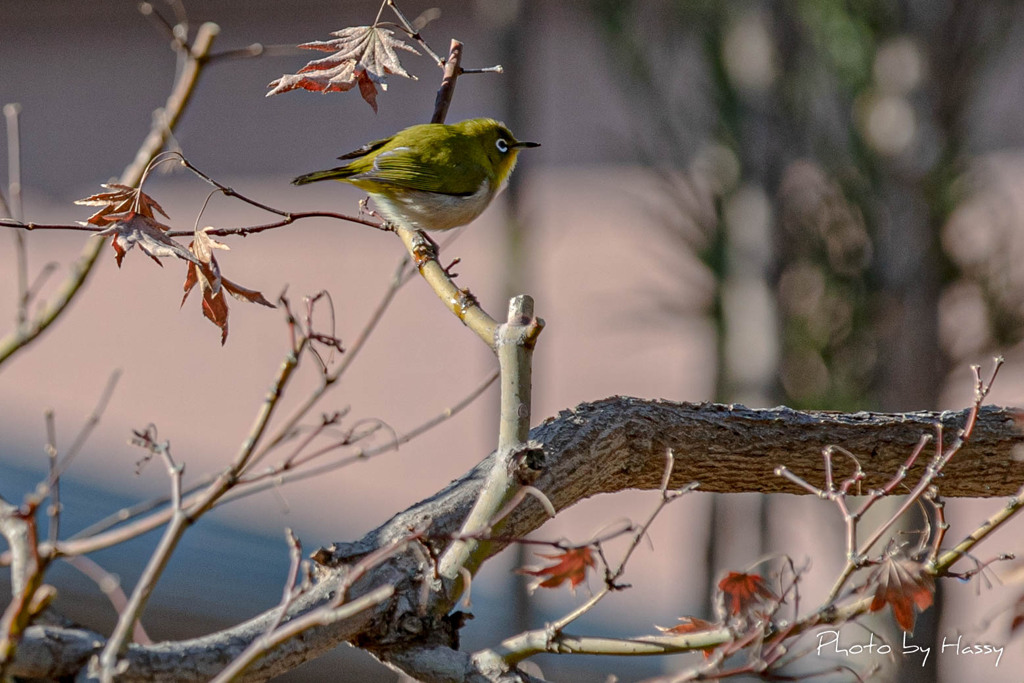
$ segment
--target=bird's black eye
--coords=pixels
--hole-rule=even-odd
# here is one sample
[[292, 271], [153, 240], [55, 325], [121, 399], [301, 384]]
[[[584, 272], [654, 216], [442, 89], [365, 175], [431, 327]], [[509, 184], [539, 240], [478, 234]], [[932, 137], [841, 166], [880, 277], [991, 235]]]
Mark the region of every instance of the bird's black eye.
[[496, 146], [498, 150], [502, 153], [507, 153], [509, 149], [508, 143], [504, 138], [499, 138], [496, 142]]

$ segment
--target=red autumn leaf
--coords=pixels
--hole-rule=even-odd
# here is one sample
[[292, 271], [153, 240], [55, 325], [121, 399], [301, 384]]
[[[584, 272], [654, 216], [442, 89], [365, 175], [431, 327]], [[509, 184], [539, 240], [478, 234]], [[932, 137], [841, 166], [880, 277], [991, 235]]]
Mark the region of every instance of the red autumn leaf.
[[767, 600], [776, 602], [779, 598], [765, 585], [763, 577], [757, 574], [751, 574], [736, 572], [729, 572], [729, 574], [719, 582], [718, 587], [726, 600], [729, 613], [735, 615], [747, 612], [751, 608], [761, 604]]
[[415, 80], [401, 65], [396, 50], [400, 49], [419, 55], [418, 50], [394, 36], [394, 31], [376, 26], [347, 27], [331, 34], [336, 39], [302, 44], [300, 48], [320, 50], [335, 53], [327, 57], [309, 62], [295, 74], [287, 74], [269, 84], [269, 96], [300, 88], [321, 93], [348, 91], [357, 85], [364, 100], [376, 111], [377, 83], [385, 91], [387, 87], [385, 77], [391, 73]]
[[164, 234], [170, 228], [156, 219], [156, 213], [169, 217], [156, 201], [139, 189], [120, 184], [110, 183], [101, 186], [112, 191], [95, 194], [75, 202], [75, 204], [101, 207], [83, 223], [106, 228], [94, 234], [101, 236], [112, 236], [111, 245], [114, 250], [117, 263], [120, 268], [125, 254], [137, 245], [160, 265], [159, 257], [175, 257], [190, 261], [194, 258], [184, 247]]
[[[664, 633], [683, 635], [709, 630], [717, 628], [715, 624], [696, 617], [686, 616], [679, 618], [680, 624], [673, 627], [663, 627], [655, 625], [658, 630]], [[715, 648], [714, 646], [701, 649], [705, 658], [709, 658]]]
[[166, 218], [170, 218], [157, 202], [137, 188], [115, 183], [100, 185], [112, 192], [99, 193], [74, 202], [78, 205], [100, 206], [99, 210], [87, 219], [86, 223], [101, 226], [125, 219], [131, 214], [138, 214], [156, 220], [155, 211], [161, 214]]
[[188, 266], [184, 288], [183, 305], [195, 285], [199, 283], [202, 294], [202, 309], [205, 317], [219, 327], [222, 331], [221, 343], [225, 344], [228, 331], [228, 306], [223, 293], [226, 291], [237, 299], [259, 304], [274, 308], [273, 304], [266, 300], [260, 292], [242, 287], [221, 276], [219, 267], [213, 254], [214, 249], [229, 250], [227, 246], [213, 239], [205, 231], [196, 231], [194, 240], [189, 244], [189, 250], [194, 256]]
[[[115, 252], [115, 259], [120, 268], [125, 254], [137, 245], [158, 264], [163, 266], [158, 257], [175, 257], [192, 262], [196, 260], [186, 248], [165, 234], [169, 227], [148, 216], [138, 213], [129, 213], [109, 222], [104, 230], [95, 233], [96, 236], [112, 236], [111, 245]], [[103, 220], [111, 218], [115, 214], [107, 214]]]
[[531, 592], [538, 587], [551, 588], [557, 587], [568, 580], [572, 590], [585, 580], [587, 568], [597, 567], [590, 546], [585, 546], [580, 548], [572, 548], [562, 553], [548, 554], [537, 553], [539, 557], [557, 561], [545, 567], [517, 569], [518, 573], [539, 577], [530, 587]]
[[869, 590], [873, 590], [873, 599], [870, 606], [870, 611], [878, 611], [889, 603], [897, 623], [904, 632], [913, 632], [916, 617], [914, 607], [921, 611], [932, 605], [935, 590], [933, 577], [925, 569], [924, 564], [910, 559], [890, 556], [885, 558], [871, 574], [868, 580]]

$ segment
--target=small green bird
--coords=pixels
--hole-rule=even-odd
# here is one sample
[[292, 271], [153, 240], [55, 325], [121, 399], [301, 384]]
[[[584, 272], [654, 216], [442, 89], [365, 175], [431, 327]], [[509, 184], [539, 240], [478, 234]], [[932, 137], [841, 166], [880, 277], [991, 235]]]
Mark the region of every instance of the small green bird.
[[331, 179], [349, 183], [366, 191], [372, 196], [385, 220], [413, 229], [430, 230], [446, 230], [467, 224], [480, 215], [505, 185], [516, 163], [518, 153], [522, 148], [538, 147], [539, 143], [518, 141], [503, 123], [487, 118], [475, 118], [452, 124], [422, 124], [407, 128], [388, 138], [372, 142], [339, 158], [345, 165], [300, 176], [291, 181], [297, 185]]

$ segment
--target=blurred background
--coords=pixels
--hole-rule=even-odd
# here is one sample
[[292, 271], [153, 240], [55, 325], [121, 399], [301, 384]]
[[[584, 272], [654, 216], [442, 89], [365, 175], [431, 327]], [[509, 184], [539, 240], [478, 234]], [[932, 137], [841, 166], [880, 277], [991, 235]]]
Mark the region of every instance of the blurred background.
[[[464, 67], [504, 66], [505, 74], [466, 75], [459, 80], [448, 121], [492, 115], [543, 147], [523, 153], [510, 190], [442, 252], [491, 314], [501, 314], [511, 293], [531, 293], [547, 325], [535, 354], [535, 415], [537, 422], [577, 403], [613, 395], [839, 410], [963, 409], [972, 398], [971, 364], [1008, 359], [990, 402], [1020, 405], [1024, 314], [1024, 3], [906, 0], [462, 2], [402, 2], [408, 17], [441, 8], [422, 36], [442, 55], [453, 37], [465, 42]], [[102, 420], [65, 479], [64, 530], [69, 535], [129, 505], [167, 493], [168, 479], [155, 463], [136, 472], [142, 452], [126, 444], [131, 430], [155, 423], [192, 483], [230, 461], [288, 347], [283, 313], [232, 301], [227, 345], [200, 313], [197, 293], [178, 311], [185, 268], [131, 253], [118, 270], [108, 249], [71, 311], [31, 349], [0, 367], [0, 495], [18, 502], [45, 473], [45, 410], [55, 412], [59, 446], [72, 442], [116, 368], [123, 373]], [[21, 104], [23, 217], [34, 222], [73, 222], [90, 214], [72, 201], [96, 192], [130, 162], [174, 80], [176, 64], [167, 33], [125, 1], [0, 3], [0, 104]], [[283, 528], [292, 527], [307, 549], [355, 538], [461, 475], [494, 447], [498, 395], [494, 387], [465, 412], [391, 454], [221, 507], [189, 532], [143, 622], [155, 639], [202, 635], [276, 605], [288, 564]], [[403, 66], [420, 80], [392, 78], [375, 114], [356, 94], [286, 93], [266, 100], [267, 83], [323, 54], [276, 48], [257, 58], [221, 58], [208, 65], [173, 143], [197, 167], [248, 196], [280, 209], [357, 212], [358, 190], [330, 183], [295, 189], [288, 179], [332, 164], [337, 155], [430, 117], [441, 71], [427, 58], [403, 55]], [[663, 512], [625, 577], [635, 588], [613, 596], [574, 626], [574, 633], [621, 636], [649, 633], [685, 614], [710, 617], [707, 595], [724, 570], [749, 568], [766, 553], [789, 553], [799, 565], [811, 559], [801, 606], [825, 596], [843, 560], [841, 519], [833, 506], [806, 497], [692, 494]], [[489, 374], [495, 359], [415, 280], [399, 293], [365, 352], [321, 408], [350, 411], [347, 420], [378, 419], [401, 434], [459, 401]], [[273, 299], [286, 288], [294, 303], [323, 289], [332, 293], [338, 337], [351, 344], [385, 290], [403, 250], [394, 236], [338, 221], [310, 220], [241, 240], [217, 257], [226, 276]], [[792, 673], [877, 664], [874, 681], [1019, 680], [1021, 639], [1010, 639], [1008, 608], [1021, 593], [1019, 565], [1003, 562], [969, 585], [944, 583], [909, 643], [934, 646], [931, 658], [903, 654], [888, 611], [864, 624], [895, 642], [895, 658], [805, 656]], [[325, 40], [331, 31], [374, 21], [377, 2], [209, 0], [153, 5], [163, 16], [221, 25], [214, 52]], [[529, 597], [511, 569], [532, 559], [515, 547], [486, 565], [472, 591], [477, 618], [466, 627], [463, 647], [476, 649], [559, 616], [588, 594], [558, 590]], [[701, 655], [627, 659], [544, 656], [534, 661], [552, 680], [643, 680], [695, 664]], [[657, 503], [654, 492], [631, 492], [584, 501], [537, 532], [537, 538], [581, 540], [623, 518], [639, 519]], [[168, 211], [175, 229], [192, 229], [209, 189], [186, 172], [156, 173], [144, 187]], [[52, 574], [64, 612], [95, 629], [109, 629], [115, 613], [92, 582], [61, 565]], [[40, 295], [44, 300], [83, 246], [84, 232], [28, 233], [29, 276], [58, 263]], [[396, 680], [396, 675], [349, 648], [340, 649], [281, 680]], [[157, 539], [150, 535], [92, 558], [131, 588]], [[0, 235], [0, 330], [16, 324], [14, 237]], [[220, 227], [270, 222], [274, 217], [229, 199], [214, 196], [200, 223]], [[947, 506], [951, 540], [973, 528], [1001, 503], [953, 500]], [[1007, 648], [1004, 657], [956, 657], [939, 647], [958, 636]], [[979, 560], [1021, 550], [1019, 523], [985, 545]], [[309, 363], [286, 399], [294, 407], [317, 383]], [[851, 625], [849, 643], [865, 642], [868, 631]]]

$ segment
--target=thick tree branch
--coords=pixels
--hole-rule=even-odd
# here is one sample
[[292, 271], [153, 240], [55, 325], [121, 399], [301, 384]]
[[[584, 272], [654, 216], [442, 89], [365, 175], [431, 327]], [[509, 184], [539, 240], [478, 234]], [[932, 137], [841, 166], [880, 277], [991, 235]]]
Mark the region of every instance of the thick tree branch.
[[[781, 463], [807, 481], [821, 485], [824, 475], [822, 448], [839, 444], [859, 458], [867, 475], [864, 488], [879, 488], [904, 461], [924, 433], [932, 433], [938, 421], [949, 435], [963, 427], [968, 411], [895, 414], [804, 412], [781, 408], [761, 410], [714, 404], [692, 404], [614, 397], [565, 411], [530, 431], [531, 440], [544, 450], [543, 468], [535, 484], [559, 510], [595, 494], [633, 488], [656, 489], [661, 485], [666, 448], [673, 448], [675, 459], [670, 488], [698, 480], [701, 490], [727, 492], [807, 493], [804, 489], [772, 472]], [[394, 585], [394, 597], [373, 609], [327, 626], [312, 628], [303, 637], [269, 653], [247, 673], [257, 681], [276, 675], [349, 640], [397, 666], [415, 666], [411, 652], [433, 652], [436, 666], [464, 667], [471, 660], [453, 649], [458, 625], [447, 616], [456, 598], [432, 592], [424, 613], [422, 579], [433, 572], [428, 558], [411, 550], [390, 559], [357, 583], [349, 593], [352, 600], [382, 585]], [[419, 527], [442, 548], [447, 538], [458, 532], [494, 462], [494, 453], [443, 491], [399, 514], [357, 542], [342, 544], [315, 553], [322, 580], [292, 609], [293, 616], [327, 603], [350, 563]], [[1013, 454], [1024, 442], [1014, 422], [1016, 410], [989, 406], [981, 409], [971, 441], [948, 464], [938, 485], [943, 497], [992, 497], [1013, 495], [1024, 482], [1024, 465]], [[198, 639], [148, 646], [132, 645], [124, 655], [131, 666], [119, 680], [207, 680], [221, 670], [276, 618], [276, 608], [242, 625]], [[26, 630], [11, 675], [50, 677], [75, 674], [89, 654], [102, 648], [102, 637], [82, 631], [36, 626]], [[548, 519], [541, 505], [529, 498], [506, 519], [501, 538], [523, 537]], [[519, 673], [495, 671], [477, 680], [516, 680]], [[414, 672], [422, 680], [449, 680], [425, 670]], [[921, 474], [915, 467], [906, 479], [913, 483]], [[504, 544], [496, 539], [488, 548], [496, 553]]]

